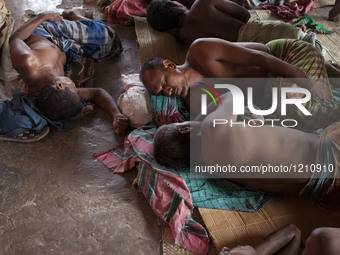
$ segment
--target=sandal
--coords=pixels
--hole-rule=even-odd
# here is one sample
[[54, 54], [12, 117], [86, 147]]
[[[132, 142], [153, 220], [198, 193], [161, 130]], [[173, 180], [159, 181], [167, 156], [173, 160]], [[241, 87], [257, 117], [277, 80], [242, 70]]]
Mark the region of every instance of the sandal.
[[9, 133], [0, 135], [0, 141], [22, 142], [26, 143], [31, 142], [35, 142], [40, 140], [46, 136], [49, 132], [49, 130], [50, 130], [48, 126], [43, 126], [45, 127], [41, 130], [31, 130], [27, 129], [20, 133], [16, 135], [10, 135]]

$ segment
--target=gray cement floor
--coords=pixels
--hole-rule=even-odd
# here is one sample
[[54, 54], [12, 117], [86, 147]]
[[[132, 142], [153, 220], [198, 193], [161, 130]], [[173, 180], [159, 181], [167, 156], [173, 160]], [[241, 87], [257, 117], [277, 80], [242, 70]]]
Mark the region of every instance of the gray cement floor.
[[[93, 158], [91, 154], [111, 149], [123, 139], [115, 136], [111, 129], [111, 119], [102, 111], [97, 108], [93, 114], [72, 122], [72, 130], [62, 134], [53, 128], [47, 137], [37, 143], [23, 144], [0, 141], [0, 254], [119, 254], [160, 254], [161, 229], [156, 222], [156, 216], [147, 203], [143, 195], [132, 188], [132, 182], [136, 175], [136, 170], [122, 175], [115, 174]], [[124, 51], [118, 58], [96, 64], [95, 86], [102, 87], [116, 98], [122, 91], [120, 75], [139, 71], [139, 59], [134, 27], [116, 26], [116, 30], [123, 43]], [[102, 16], [95, 5], [96, 0], [73, 0], [63, 2], [56, 0], [4, 0], [16, 20], [28, 9], [39, 12], [46, 10], [56, 10], [60, 12], [64, 9], [79, 8], [93, 11], [95, 19]]]

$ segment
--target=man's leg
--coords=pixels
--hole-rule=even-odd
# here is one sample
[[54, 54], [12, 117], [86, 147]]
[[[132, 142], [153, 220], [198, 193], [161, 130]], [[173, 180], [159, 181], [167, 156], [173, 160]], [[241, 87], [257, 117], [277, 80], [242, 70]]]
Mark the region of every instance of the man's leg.
[[328, 255], [335, 255], [339, 254], [340, 246], [340, 241], [339, 243], [340, 235], [340, 229], [338, 228], [318, 228], [314, 230], [313, 230], [306, 242], [305, 248], [303, 252], [303, 255], [321, 255], [319, 254]]

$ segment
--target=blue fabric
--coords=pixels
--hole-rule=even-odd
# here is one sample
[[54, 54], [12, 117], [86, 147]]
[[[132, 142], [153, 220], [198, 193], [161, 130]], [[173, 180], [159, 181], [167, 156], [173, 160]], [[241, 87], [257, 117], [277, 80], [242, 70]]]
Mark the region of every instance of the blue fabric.
[[5, 134], [11, 136], [17, 135], [22, 132], [26, 129], [35, 130], [40, 130], [48, 124], [50, 124], [56, 127], [61, 131], [67, 131], [68, 129], [62, 121], [53, 121], [44, 116], [37, 106], [36, 99], [37, 101], [38, 94], [30, 95], [23, 93], [17, 93], [19, 92], [13, 94], [13, 98], [9, 101], [0, 102], [0, 134]]
[[118, 55], [122, 50], [121, 42], [113, 29], [105, 23], [101, 21], [85, 20], [77, 21], [61, 20], [57, 22], [44, 21], [32, 34], [42, 36], [48, 39], [58, 46], [62, 51], [66, 53], [68, 61], [82, 57], [90, 57], [99, 60], [112, 58]]

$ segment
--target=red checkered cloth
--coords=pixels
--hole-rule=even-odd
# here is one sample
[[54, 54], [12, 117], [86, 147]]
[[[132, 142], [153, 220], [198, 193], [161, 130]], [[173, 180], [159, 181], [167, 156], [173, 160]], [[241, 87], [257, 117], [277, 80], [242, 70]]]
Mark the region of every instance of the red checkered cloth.
[[146, 11], [148, 6], [148, 2], [145, 0], [115, 0], [114, 2], [110, 4], [107, 8], [108, 14], [108, 23], [109, 25], [114, 24], [122, 24], [126, 23], [134, 16], [141, 17], [145, 17], [146, 15]]

